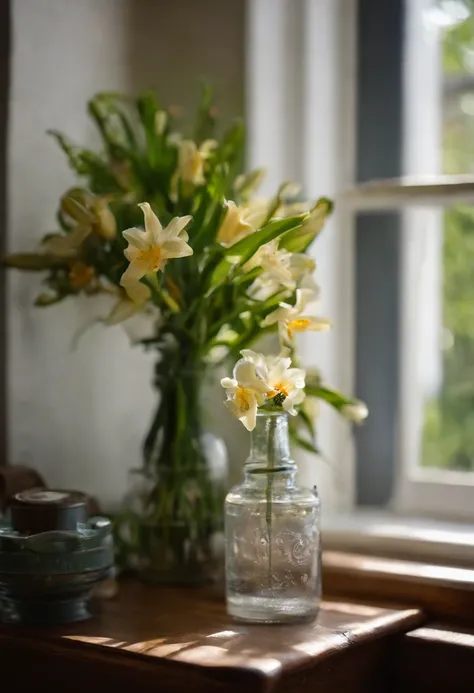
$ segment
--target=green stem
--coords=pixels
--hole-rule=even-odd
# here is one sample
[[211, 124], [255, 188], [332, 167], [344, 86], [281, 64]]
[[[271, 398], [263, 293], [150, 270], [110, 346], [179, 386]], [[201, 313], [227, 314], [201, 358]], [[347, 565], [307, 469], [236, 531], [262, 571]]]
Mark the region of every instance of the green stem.
[[271, 588], [273, 587], [272, 558], [272, 491], [275, 463], [275, 432], [277, 420], [275, 416], [270, 416], [268, 422], [267, 454], [269, 471], [267, 475], [266, 496], [266, 522], [268, 538], [268, 581]]

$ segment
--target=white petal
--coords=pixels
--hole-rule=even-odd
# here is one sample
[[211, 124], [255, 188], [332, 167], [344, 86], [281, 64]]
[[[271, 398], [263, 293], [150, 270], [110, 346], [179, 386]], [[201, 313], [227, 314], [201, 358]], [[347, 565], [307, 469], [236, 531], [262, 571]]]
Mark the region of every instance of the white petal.
[[140, 261], [132, 261], [124, 273], [121, 278], [120, 283], [123, 287], [127, 283], [139, 281], [149, 270], [148, 263]]
[[[163, 233], [166, 239], [171, 239], [181, 235], [187, 224], [192, 220], [192, 216], [188, 215], [189, 216], [177, 217], [173, 218], [165, 229]], [[184, 240], [188, 240], [183, 238], [184, 234], [180, 237]]]
[[294, 407], [302, 402], [305, 398], [305, 394], [303, 390], [293, 390], [284, 400], [282, 405], [284, 410], [294, 416], [297, 412]]
[[309, 321], [309, 325], [304, 329], [311, 331], [326, 331], [331, 329], [331, 323], [329, 319], [311, 316], [304, 316], [304, 319], [307, 319]]
[[256, 375], [255, 364], [245, 359], [240, 359], [236, 364], [234, 368], [234, 377], [238, 382], [244, 386], [247, 384], [253, 383], [256, 379]]
[[199, 151], [202, 155], [206, 156], [210, 154], [212, 151], [218, 147], [218, 143], [216, 140], [212, 139], [208, 139], [204, 141], [203, 141], [201, 145], [200, 146]]
[[301, 314], [309, 303], [316, 300], [318, 296], [312, 290], [308, 289], [297, 289], [296, 294], [296, 302], [294, 308], [296, 313]]
[[254, 403], [246, 413], [245, 415], [240, 417], [240, 419], [244, 426], [248, 431], [253, 431], [256, 425], [257, 407], [257, 402], [255, 401]]
[[153, 211], [148, 203], [146, 202], [137, 205], [142, 209], [145, 219], [145, 227], [147, 236], [152, 245], [160, 243], [162, 231], [162, 226], [158, 218]]
[[167, 240], [163, 243], [162, 248], [164, 256], [171, 259], [176, 258], [180, 258], [188, 256], [193, 255], [193, 249], [184, 241], [178, 238], [176, 238], [171, 240]]
[[234, 391], [238, 388], [238, 384], [237, 380], [226, 377], [222, 378], [220, 382], [222, 387], [229, 390]]
[[266, 317], [261, 324], [263, 328], [264, 327], [286, 320], [288, 318], [288, 314], [293, 310], [293, 307], [283, 303], [274, 311], [268, 315]]
[[258, 363], [261, 359], [262, 358], [262, 354], [256, 352], [250, 349], [245, 349], [240, 352], [243, 357], [248, 360], [254, 363]]
[[234, 416], [239, 419], [242, 414], [234, 399], [231, 398], [226, 400], [225, 401], [224, 403]]
[[144, 284], [139, 281], [131, 281], [125, 282], [122, 285], [130, 299], [135, 302], [139, 306], [141, 306], [150, 298], [151, 294], [150, 289]]
[[132, 245], [129, 245], [124, 251], [125, 258], [126, 257], [129, 261], [130, 262], [134, 262], [141, 251], [136, 247]]
[[123, 237], [127, 240], [130, 245], [140, 250], [144, 250], [149, 247], [148, 238], [147, 234], [142, 230], [134, 227], [126, 230], [122, 232]]
[[290, 368], [287, 373], [287, 377], [293, 384], [297, 388], [304, 388], [305, 384], [305, 378], [306, 374], [303, 369], [295, 368]]

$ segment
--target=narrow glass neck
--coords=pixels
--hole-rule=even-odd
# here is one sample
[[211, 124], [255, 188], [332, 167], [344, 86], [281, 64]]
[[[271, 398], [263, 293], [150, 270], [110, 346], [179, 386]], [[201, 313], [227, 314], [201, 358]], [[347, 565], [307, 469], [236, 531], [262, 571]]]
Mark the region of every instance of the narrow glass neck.
[[275, 469], [275, 473], [292, 471], [296, 466], [290, 456], [288, 426], [288, 415], [276, 413], [258, 413], [256, 426], [251, 435], [251, 442], [250, 453], [244, 470], [252, 474], [259, 470]]

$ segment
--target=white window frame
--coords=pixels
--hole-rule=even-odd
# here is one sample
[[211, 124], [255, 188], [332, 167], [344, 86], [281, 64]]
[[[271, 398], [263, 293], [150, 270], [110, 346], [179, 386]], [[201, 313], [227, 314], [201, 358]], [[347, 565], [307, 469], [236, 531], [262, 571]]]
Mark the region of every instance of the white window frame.
[[[420, 385], [420, 358], [423, 336], [420, 326], [423, 315], [422, 297], [423, 277], [426, 273], [423, 263], [430, 262], [428, 284], [423, 290], [434, 293], [440, 290], [441, 279], [440, 268], [435, 266], [438, 258], [441, 266], [443, 209], [459, 202], [474, 202], [474, 176], [444, 176], [440, 175], [442, 86], [439, 67], [440, 43], [433, 34], [423, 40], [423, 14], [432, 0], [414, 0], [407, 4], [405, 59], [406, 70], [404, 78], [405, 100], [404, 126], [405, 138], [404, 167], [407, 176], [398, 180], [373, 182], [360, 186], [345, 196], [352, 208], [361, 211], [371, 209], [395, 209], [403, 212], [400, 365], [400, 402], [398, 428], [397, 477], [391, 508], [396, 514], [421, 515], [465, 521], [474, 519], [474, 473], [438, 470], [419, 466], [420, 431], [423, 421], [424, 393]], [[434, 302], [430, 307], [436, 314], [441, 329], [441, 305]]]

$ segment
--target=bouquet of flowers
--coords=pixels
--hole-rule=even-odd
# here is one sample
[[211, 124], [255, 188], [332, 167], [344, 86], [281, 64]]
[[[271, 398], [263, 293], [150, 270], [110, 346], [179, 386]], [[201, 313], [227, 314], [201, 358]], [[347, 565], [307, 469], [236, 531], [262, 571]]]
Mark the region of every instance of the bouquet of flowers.
[[[146, 93], [133, 100], [117, 94], [98, 94], [87, 104], [103, 140], [100, 153], [74, 145], [59, 132], [52, 133], [78, 177], [78, 186], [63, 193], [57, 213], [58, 230], [43, 237], [36, 252], [10, 254], [6, 259], [7, 266], [44, 273], [43, 288], [34, 303], [41, 308], [78, 295], [108, 294], [115, 299], [109, 314], [103, 316], [104, 325], [118, 324], [141, 312], [150, 317], [154, 332], [139, 343], [157, 353], [154, 382], [159, 393], [157, 408], [143, 446], [143, 475], [147, 480], [140, 498], [140, 508], [130, 509], [120, 522], [128, 525], [119, 543], [138, 564], [155, 570], [154, 558], [173, 567], [170, 574], [197, 573], [212, 560], [212, 537], [221, 522], [221, 497], [211, 479], [202, 440], [202, 405], [200, 394], [204, 377], [220, 363], [244, 353], [263, 334], [279, 331], [282, 344], [292, 351], [293, 335], [309, 330], [326, 331], [330, 323], [310, 310], [319, 292], [312, 276], [316, 265], [307, 252], [332, 210], [332, 202], [324, 197], [312, 204], [299, 197], [294, 183], [284, 183], [270, 200], [254, 196], [264, 171], [242, 172], [244, 132], [239, 121], [216, 140], [216, 115], [209, 90], [205, 88], [192, 133], [186, 138], [178, 132], [175, 108], [162, 109], [154, 93]], [[315, 373], [302, 388], [299, 376], [279, 390], [275, 381], [273, 400], [292, 410], [306, 395], [324, 400], [350, 419], [364, 418], [364, 405], [327, 387]], [[249, 429], [252, 425], [256, 400], [236, 377], [237, 386], [228, 385], [230, 407]], [[304, 407], [300, 407], [291, 430], [295, 443], [317, 452], [314, 424]]]

